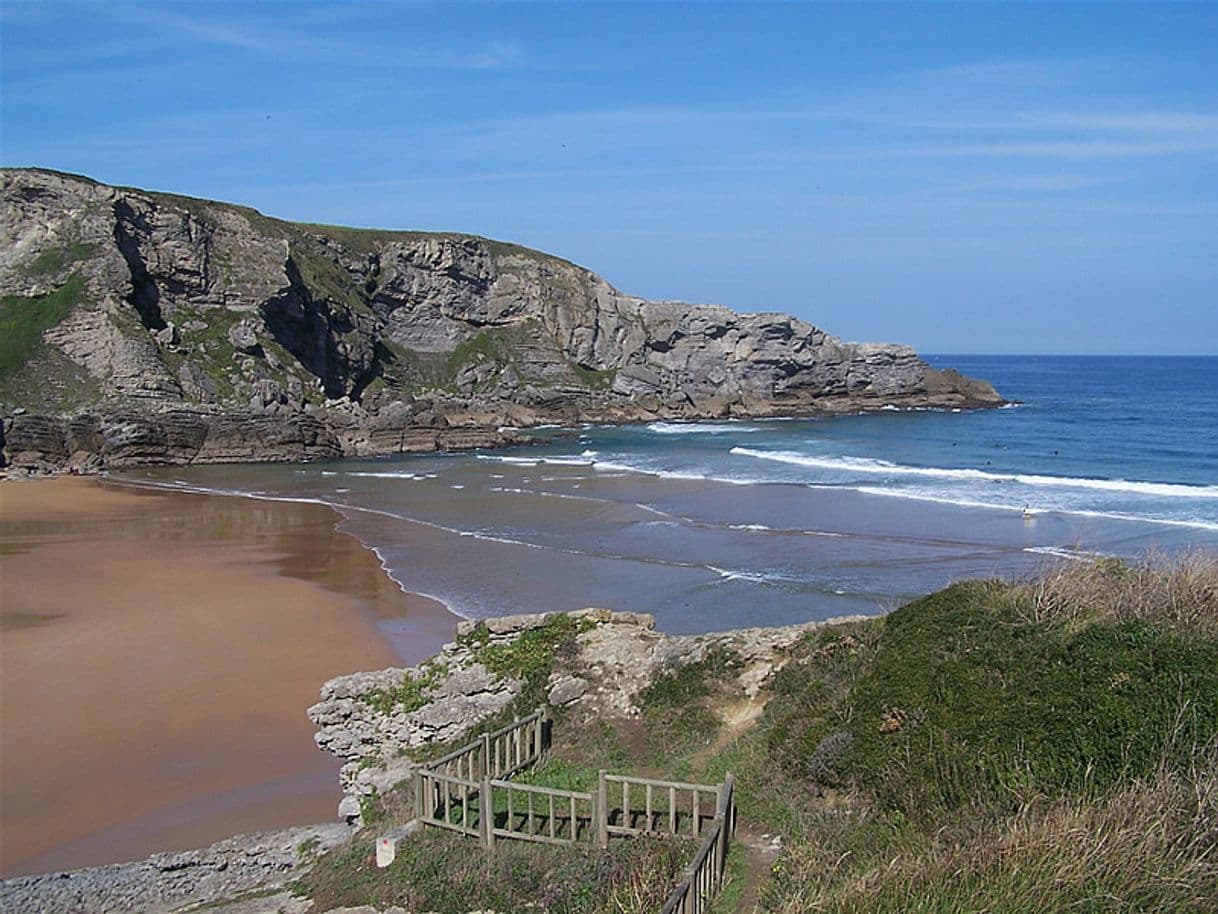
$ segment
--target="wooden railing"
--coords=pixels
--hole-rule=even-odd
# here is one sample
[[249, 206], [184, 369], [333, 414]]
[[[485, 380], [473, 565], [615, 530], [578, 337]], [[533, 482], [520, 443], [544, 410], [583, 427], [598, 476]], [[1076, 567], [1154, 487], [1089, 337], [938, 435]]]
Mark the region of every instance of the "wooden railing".
[[[476, 837], [489, 849], [501, 838], [556, 844], [584, 843], [607, 848], [610, 836], [703, 837], [699, 850], [662, 908], [661, 914], [701, 914], [720, 884], [735, 825], [732, 775], [728, 774], [722, 784], [714, 786], [619, 775], [600, 769], [596, 794], [523, 784], [506, 779], [538, 761], [549, 744], [549, 722], [544, 707], [529, 715], [414, 770], [415, 811], [418, 822]], [[378, 865], [387, 865], [394, 859], [391, 846], [383, 862], [378, 849]]]
[[428, 770], [467, 779], [480, 781], [485, 778], [506, 778], [535, 763], [547, 746], [549, 721], [544, 708], [539, 708], [528, 716], [517, 720], [491, 733], [482, 734], [478, 739], [422, 766]]
[[549, 719], [543, 707], [534, 712], [441, 757], [416, 768], [413, 774], [416, 816], [422, 823], [481, 837], [488, 845], [494, 840], [487, 827], [490, 818], [482, 815], [482, 810], [494, 810], [492, 781], [499, 782], [538, 761], [548, 744]]
[[474, 836], [482, 837], [481, 788], [480, 782], [421, 768], [415, 771], [416, 816], [423, 823]]
[[721, 884], [726, 860], [735, 828], [735, 809], [733, 797], [734, 778], [728, 773], [721, 788], [714, 818], [693, 861], [684, 871], [681, 879], [661, 909], [661, 914], [701, 914]]
[[488, 823], [487, 842], [490, 847], [498, 837], [519, 839], [545, 843], [562, 844], [586, 842], [592, 844], [597, 831], [594, 824], [598, 821], [596, 798], [590, 793], [519, 784], [501, 780], [488, 781], [486, 796], [488, 807], [495, 812]]
[[712, 786], [610, 774], [602, 769], [599, 776], [598, 795], [600, 808], [605, 810], [604, 829], [608, 834], [627, 835], [687, 835], [695, 838], [701, 833], [703, 824], [714, 816], [716, 807], [720, 804], [723, 785]]

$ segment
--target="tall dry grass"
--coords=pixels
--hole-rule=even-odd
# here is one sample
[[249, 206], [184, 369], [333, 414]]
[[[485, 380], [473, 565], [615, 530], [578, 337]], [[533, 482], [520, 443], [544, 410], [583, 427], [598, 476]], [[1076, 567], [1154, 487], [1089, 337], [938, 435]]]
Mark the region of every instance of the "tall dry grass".
[[1218, 748], [1209, 747], [1184, 774], [1164, 769], [1099, 801], [1030, 799], [1017, 814], [985, 829], [954, 833], [947, 827], [923, 845], [878, 860], [854, 861], [827, 843], [811, 842], [796, 848], [784, 864], [788, 869], [782, 900], [772, 908], [781, 914], [903, 912], [1037, 914], [1048, 911], [1135, 912], [1162, 914], [1218, 910]]
[[1218, 552], [1197, 550], [1178, 556], [1151, 553], [1136, 565], [1108, 558], [1085, 562], [1057, 563], [1042, 570], [1032, 581], [1015, 586], [1013, 597], [1016, 610], [1026, 621], [1056, 623], [1071, 625], [1102, 620], [1115, 621], [1138, 620], [1167, 625], [1176, 630], [1211, 638], [1218, 637]]

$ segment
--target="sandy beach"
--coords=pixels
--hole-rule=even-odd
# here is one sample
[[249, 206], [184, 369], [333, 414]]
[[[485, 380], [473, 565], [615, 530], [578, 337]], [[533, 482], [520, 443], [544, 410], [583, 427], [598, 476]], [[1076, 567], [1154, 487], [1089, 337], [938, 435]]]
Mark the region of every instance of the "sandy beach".
[[147, 490], [95, 479], [57, 478], [31, 481], [0, 480], [0, 875], [7, 876], [135, 859], [157, 850], [196, 847], [238, 832], [334, 819], [338, 797], [337, 762], [314, 747], [306, 711], [326, 679], [348, 672], [417, 662], [451, 637], [455, 619], [440, 603], [403, 593], [381, 568], [374, 554], [334, 527], [339, 517], [324, 506]]

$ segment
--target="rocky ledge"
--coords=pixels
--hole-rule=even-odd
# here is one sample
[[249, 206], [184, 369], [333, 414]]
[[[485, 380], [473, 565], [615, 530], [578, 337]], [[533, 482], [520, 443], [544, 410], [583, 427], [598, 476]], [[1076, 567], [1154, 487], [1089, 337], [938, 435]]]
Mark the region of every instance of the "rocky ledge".
[[651, 615], [588, 608], [573, 612], [517, 615], [459, 624], [456, 640], [420, 666], [359, 673], [330, 680], [321, 688], [321, 701], [309, 709], [310, 719], [317, 725], [316, 744], [343, 760], [340, 778], [344, 794], [339, 814], [356, 823], [364, 799], [388, 790], [410, 777], [417, 749], [454, 742], [513, 712], [527, 713], [533, 708], [521, 700], [529, 698], [563, 710], [569, 721], [638, 717], [640, 693], [662, 673], [704, 659], [716, 647], [730, 653], [736, 694], [746, 701], [756, 697], [769, 676], [783, 664], [786, 649], [807, 632], [861, 616], [775, 628], [755, 628], [692, 636], [670, 636], [655, 631]]
[[741, 314], [720, 306], [646, 300], [623, 293], [586, 269], [538, 251], [468, 235], [360, 230], [283, 222], [240, 206], [100, 184], [85, 178], [35, 169], [0, 170], [0, 358], [0, 458], [28, 470], [98, 469], [158, 463], [287, 460], [503, 445], [515, 439], [500, 429], [549, 424], [802, 415], [883, 408], [978, 408], [1004, 402], [988, 383], [930, 368], [908, 346], [846, 343], [803, 321], [779, 314]]
[[141, 861], [35, 876], [18, 877], [0, 881], [0, 910], [28, 914], [121, 914], [125, 912], [160, 912], [195, 910], [249, 911], [306, 910], [310, 906], [284, 894], [273, 907], [263, 901], [254, 906], [222, 905], [242, 896], [272, 894], [301, 872], [318, 852], [337, 846], [350, 837], [346, 825], [328, 824], [234, 837], [200, 850], [159, 853]]

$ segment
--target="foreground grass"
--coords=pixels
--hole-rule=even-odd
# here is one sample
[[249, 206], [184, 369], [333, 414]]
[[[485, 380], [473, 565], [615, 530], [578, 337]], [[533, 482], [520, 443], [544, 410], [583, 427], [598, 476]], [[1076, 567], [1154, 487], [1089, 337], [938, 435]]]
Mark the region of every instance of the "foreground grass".
[[445, 832], [428, 831], [400, 845], [395, 863], [384, 869], [376, 868], [374, 837], [359, 837], [331, 855], [294, 888], [314, 899], [315, 910], [367, 904], [381, 908], [395, 904], [410, 910], [424, 910], [447, 914], [464, 914], [473, 909], [509, 912], [536, 910], [564, 914], [590, 914], [594, 912], [659, 910], [681, 870], [697, 847], [692, 841], [616, 841], [603, 851], [580, 847], [554, 847], [511, 841], [500, 842], [493, 854], [484, 854], [470, 838]]

